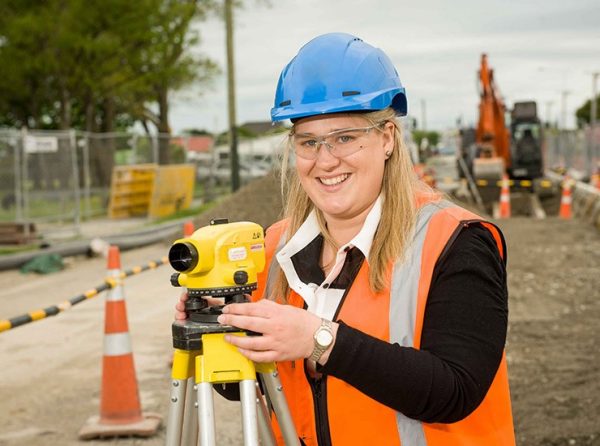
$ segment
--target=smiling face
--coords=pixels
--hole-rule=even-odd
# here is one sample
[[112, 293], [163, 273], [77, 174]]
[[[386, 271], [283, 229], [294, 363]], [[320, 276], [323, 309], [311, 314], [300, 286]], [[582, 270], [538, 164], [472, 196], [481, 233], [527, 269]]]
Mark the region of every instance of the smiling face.
[[[382, 183], [387, 152], [391, 152], [394, 148], [393, 130], [395, 125], [388, 122], [378, 129], [372, 129], [361, 137], [361, 149], [345, 157], [336, 157], [327, 149], [326, 144], [321, 144], [316, 159], [311, 160], [296, 156], [296, 169], [303, 188], [317, 208], [322, 211], [328, 224], [338, 220], [355, 220], [362, 223], [380, 193]], [[308, 135], [318, 137], [338, 130], [368, 127], [371, 123], [358, 115], [338, 114], [305, 118], [296, 123], [294, 130], [295, 134]]]

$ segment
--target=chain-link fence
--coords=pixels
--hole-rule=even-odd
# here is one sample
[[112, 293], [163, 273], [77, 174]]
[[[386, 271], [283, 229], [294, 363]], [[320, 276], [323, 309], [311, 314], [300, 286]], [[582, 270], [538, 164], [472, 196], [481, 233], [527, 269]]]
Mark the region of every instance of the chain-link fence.
[[[0, 221], [10, 221], [44, 223], [62, 223], [74, 226], [77, 231], [81, 220], [107, 214], [113, 166], [151, 163], [166, 164], [161, 158], [168, 151], [167, 157], [170, 163], [195, 163], [197, 175], [195, 197], [208, 202], [230, 191], [229, 147], [205, 146], [193, 151], [194, 137], [166, 135], [150, 136], [125, 133], [93, 133], [69, 131], [51, 131], [0, 129]], [[239, 142], [238, 151], [240, 158], [240, 176], [243, 183], [264, 175], [271, 169], [284, 137], [280, 136], [271, 137]]]
[[582, 178], [588, 179], [592, 174], [597, 172], [600, 167], [600, 126], [596, 126], [595, 133], [589, 128], [578, 130], [571, 130], [559, 131], [555, 129], [546, 130], [544, 135], [545, 145], [545, 160], [546, 168], [555, 168], [569, 170]]

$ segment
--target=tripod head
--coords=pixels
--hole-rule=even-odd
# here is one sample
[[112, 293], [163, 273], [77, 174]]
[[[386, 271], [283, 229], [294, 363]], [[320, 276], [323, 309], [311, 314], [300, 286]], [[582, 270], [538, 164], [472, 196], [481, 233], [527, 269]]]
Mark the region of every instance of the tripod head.
[[257, 288], [257, 276], [265, 267], [264, 235], [262, 227], [256, 223], [246, 222], [228, 223], [228, 219], [214, 219], [208, 225], [197, 230], [189, 237], [176, 240], [170, 249], [168, 257], [171, 265], [177, 272], [171, 276], [172, 286], [184, 286], [188, 288], [188, 298], [185, 307], [189, 319], [195, 322], [215, 322], [223, 307], [209, 307], [203, 297], [207, 296], [224, 298], [224, 304], [246, 302], [244, 294], [248, 294]]

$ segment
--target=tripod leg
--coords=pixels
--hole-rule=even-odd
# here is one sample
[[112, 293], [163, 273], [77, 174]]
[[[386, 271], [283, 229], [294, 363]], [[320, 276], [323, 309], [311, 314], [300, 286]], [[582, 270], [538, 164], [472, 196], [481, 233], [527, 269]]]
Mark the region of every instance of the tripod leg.
[[270, 422], [270, 417], [264, 399], [259, 390], [257, 385], [256, 391], [257, 397], [258, 430], [261, 441], [261, 446], [276, 446], [276, 442]]
[[273, 408], [285, 442], [286, 446], [292, 446], [290, 445], [300, 446], [299, 439], [292, 419], [278, 374], [274, 366], [269, 372], [262, 371], [258, 374], [262, 380], [265, 392]]
[[197, 386], [198, 414], [199, 435], [200, 439], [200, 446], [215, 446], [216, 442], [216, 430], [214, 414], [213, 393], [212, 384], [209, 382], [199, 382]]
[[239, 382], [240, 390], [240, 395], [242, 414], [242, 419], [244, 439], [244, 446], [258, 446], [257, 408], [256, 399], [256, 380], [243, 380]]
[[[197, 355], [199, 351], [191, 351], [176, 349], [173, 356], [172, 375], [171, 373], [172, 381], [169, 412], [166, 435], [166, 446], [181, 446], [182, 428], [183, 424], [186, 399], [186, 390], [188, 386], [188, 379], [194, 377], [194, 359]], [[193, 400], [189, 400], [187, 404], [191, 404]]]
[[198, 445], [198, 425], [197, 404], [195, 386], [195, 378], [192, 377], [187, 379], [187, 389], [185, 399], [185, 409], [183, 421], [181, 445], [185, 446], [190, 445]]
[[182, 380], [174, 379], [173, 378], [170, 399], [170, 403], [166, 436], [166, 446], [180, 446], [181, 442], [181, 433], [185, 403], [187, 380], [181, 379]]

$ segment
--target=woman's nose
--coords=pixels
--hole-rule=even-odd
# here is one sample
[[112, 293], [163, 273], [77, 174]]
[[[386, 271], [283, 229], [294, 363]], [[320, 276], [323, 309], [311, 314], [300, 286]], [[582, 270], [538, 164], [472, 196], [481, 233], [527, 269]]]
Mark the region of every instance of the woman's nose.
[[319, 146], [317, 152], [316, 163], [320, 165], [327, 165], [325, 166], [333, 165], [337, 165], [340, 159], [332, 154], [333, 146], [329, 143], [324, 140], [318, 142]]

